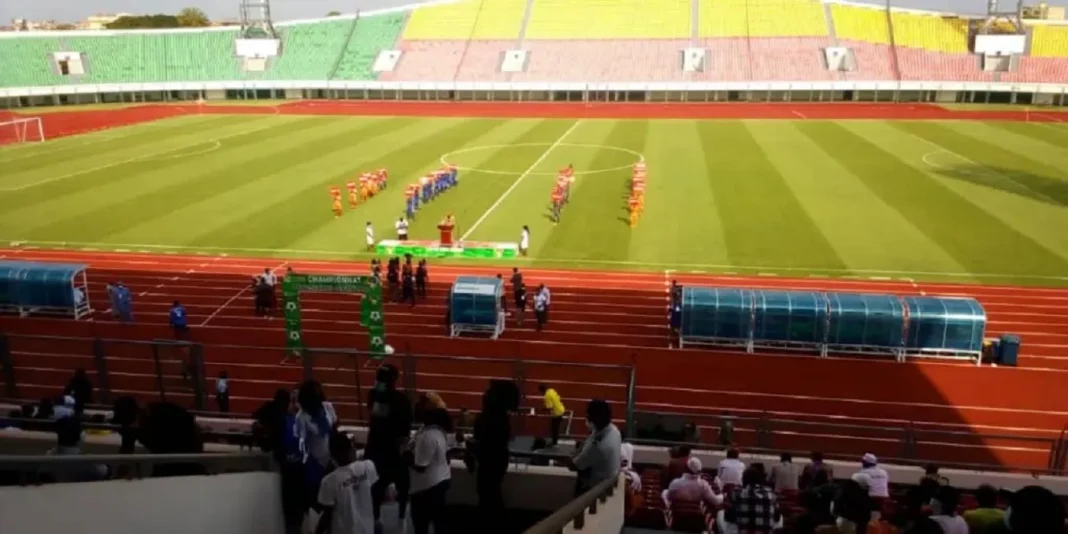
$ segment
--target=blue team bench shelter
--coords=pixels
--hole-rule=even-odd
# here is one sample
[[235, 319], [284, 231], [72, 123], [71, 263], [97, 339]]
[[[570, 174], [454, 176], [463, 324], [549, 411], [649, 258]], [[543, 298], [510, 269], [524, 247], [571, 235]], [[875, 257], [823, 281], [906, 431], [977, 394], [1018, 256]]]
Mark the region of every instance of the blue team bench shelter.
[[448, 304], [449, 308], [450, 336], [456, 337], [463, 333], [482, 334], [489, 334], [492, 339], [496, 339], [505, 329], [505, 314], [501, 306], [501, 299], [504, 293], [503, 281], [495, 277], [459, 276], [451, 287]]
[[0, 261], [0, 313], [16, 313], [23, 317], [34, 314], [68, 316], [77, 319], [83, 318], [91, 313], [86, 272], [86, 265], [14, 261]]
[[832, 353], [870, 354], [891, 356], [901, 361], [911, 357], [936, 357], [980, 361], [986, 321], [985, 311], [976, 299], [865, 294], [757, 290], [733, 288], [683, 287], [681, 307], [680, 346], [709, 345], [743, 347], [749, 353], [758, 348], [812, 351], [825, 357]]

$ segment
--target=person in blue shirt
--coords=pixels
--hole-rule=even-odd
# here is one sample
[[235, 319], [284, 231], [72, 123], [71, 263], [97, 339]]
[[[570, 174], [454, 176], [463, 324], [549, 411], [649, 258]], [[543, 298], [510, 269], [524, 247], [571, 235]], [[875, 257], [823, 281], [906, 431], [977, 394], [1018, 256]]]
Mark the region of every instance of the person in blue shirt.
[[130, 290], [123, 284], [120, 281], [115, 289], [115, 298], [117, 306], [118, 315], [122, 323], [133, 323], [132, 310], [132, 298]]
[[173, 330], [176, 339], [183, 340], [188, 336], [188, 319], [185, 308], [176, 299], [173, 303], [169, 313], [169, 323]]
[[676, 343], [679, 341], [681, 324], [681, 303], [674, 299], [670, 307], [670, 315], [669, 322], [672, 340], [671, 338], [670, 343], [674, 346], [680, 346]]

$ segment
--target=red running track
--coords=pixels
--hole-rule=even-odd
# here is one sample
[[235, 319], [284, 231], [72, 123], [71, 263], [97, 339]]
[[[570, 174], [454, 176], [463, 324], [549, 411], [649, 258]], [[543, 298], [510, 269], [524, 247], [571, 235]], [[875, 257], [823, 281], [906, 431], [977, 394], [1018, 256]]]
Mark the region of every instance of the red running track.
[[[733, 277], [689, 274], [675, 276], [682, 284], [974, 296], [987, 307], [991, 333], [1020, 332], [1025, 348], [1018, 370], [931, 362], [901, 364], [848, 358], [827, 360], [798, 355], [748, 355], [722, 350], [670, 350], [666, 346], [666, 274], [526, 269], [526, 284], [546, 283], [553, 291], [552, 318], [545, 333], [515, 325], [513, 317], [502, 340], [452, 339], [444, 337], [444, 296], [449, 283], [459, 274], [507, 274], [508, 267], [432, 266], [430, 299], [414, 307], [387, 305], [388, 342], [406, 353], [475, 357], [468, 360], [417, 358], [417, 388], [442, 392], [452, 406], [477, 406], [478, 395], [491, 377], [512, 377], [516, 359], [550, 362], [525, 366], [529, 396], [539, 380], [554, 382], [574, 409], [595, 395], [617, 403], [625, 400], [627, 374], [623, 369], [567, 365], [571, 363], [634, 365], [637, 373], [636, 403], [638, 410], [686, 413], [708, 427], [724, 409], [743, 416], [763, 413], [817, 425], [787, 424], [777, 427], [775, 447], [857, 454], [868, 450], [887, 457], [901, 454], [896, 433], [837, 429], [828, 422], [901, 426], [912, 422], [921, 432], [920, 454], [933, 460], [1000, 464], [1045, 468], [1049, 445], [1015, 439], [948, 437], [934, 432], [948, 430], [1055, 439], [1068, 420], [1068, 361], [1061, 357], [1068, 332], [1068, 290], [880, 281]], [[233, 379], [235, 411], [247, 412], [279, 386], [288, 386], [301, 379], [299, 367], [280, 365], [282, 350], [283, 340], [281, 320], [252, 317], [247, 280], [264, 268], [284, 268], [280, 260], [202, 256], [102, 253], [16, 249], [0, 251], [6, 258], [89, 263], [92, 301], [106, 306], [104, 283], [120, 279], [133, 290], [138, 326], [119, 326], [103, 313], [86, 322], [6, 318], [0, 321], [3, 332], [73, 336], [83, 341], [51, 342], [13, 336], [11, 344], [24, 397], [39, 397], [54, 391], [77, 365], [91, 369], [87, 337], [152, 340], [169, 337], [165, 314], [172, 299], [182, 300], [191, 315], [194, 340], [204, 343], [209, 377], [225, 368]], [[314, 294], [304, 298], [306, 339], [311, 347], [365, 348], [367, 338], [358, 326], [358, 296]], [[146, 347], [113, 343], [108, 347], [111, 389], [149, 395], [158, 388]], [[370, 372], [335, 356], [325, 356], [316, 364], [316, 374], [351, 417], [356, 415], [356, 384], [370, 385]], [[288, 264], [300, 273], [364, 273], [365, 263], [294, 260]], [[177, 381], [177, 368], [163, 370], [169, 381]], [[751, 444], [752, 435], [741, 427], [742, 444]]]

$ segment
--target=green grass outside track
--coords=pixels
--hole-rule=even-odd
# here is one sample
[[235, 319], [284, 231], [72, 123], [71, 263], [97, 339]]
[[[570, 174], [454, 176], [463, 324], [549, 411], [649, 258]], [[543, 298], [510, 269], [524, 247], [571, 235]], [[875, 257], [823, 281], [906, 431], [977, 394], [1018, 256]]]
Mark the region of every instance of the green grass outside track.
[[[894, 121], [447, 119], [367, 117], [245, 116], [208, 115], [184, 117], [0, 150], [0, 246], [19, 240], [31, 245], [340, 259], [361, 257], [364, 222], [373, 221], [380, 239], [393, 237], [392, 225], [403, 209], [402, 185], [439, 166], [443, 155], [463, 169], [460, 186], [424, 207], [412, 227], [413, 239], [435, 239], [437, 222], [449, 211], [456, 215], [461, 235], [492, 208], [467, 239], [515, 242], [524, 223], [532, 228], [532, 258], [516, 264], [598, 268], [907, 278], [1068, 286], [1068, 124], [946, 121]], [[391, 189], [338, 220], [332, 216], [327, 189], [380, 166], [390, 169]], [[646, 215], [635, 230], [626, 225], [624, 206], [630, 166], [641, 154], [649, 163]], [[560, 225], [548, 221], [547, 203], [554, 171], [570, 163], [580, 172]]]

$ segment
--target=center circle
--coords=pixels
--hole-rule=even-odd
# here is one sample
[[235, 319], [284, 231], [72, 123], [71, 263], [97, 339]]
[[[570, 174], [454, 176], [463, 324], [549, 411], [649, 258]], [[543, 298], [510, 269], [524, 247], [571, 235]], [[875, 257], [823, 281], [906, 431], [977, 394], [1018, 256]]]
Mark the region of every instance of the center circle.
[[490, 150], [496, 150], [512, 148], [535, 147], [545, 147], [546, 151], [558, 147], [582, 148], [609, 151], [626, 154], [636, 158], [634, 162], [614, 167], [573, 172], [577, 176], [604, 173], [631, 169], [635, 163], [646, 161], [644, 155], [631, 149], [606, 145], [566, 143], [531, 142], [527, 143], [501, 144], [497, 145], [481, 145], [468, 147], [442, 154], [439, 159], [443, 165], [455, 165], [458, 170], [488, 174], [507, 175], [520, 175], [524, 174], [537, 175], [556, 175], [556, 171], [548, 172], [543, 171], [505, 170], [464, 166], [449, 160], [455, 156], [468, 153]]

